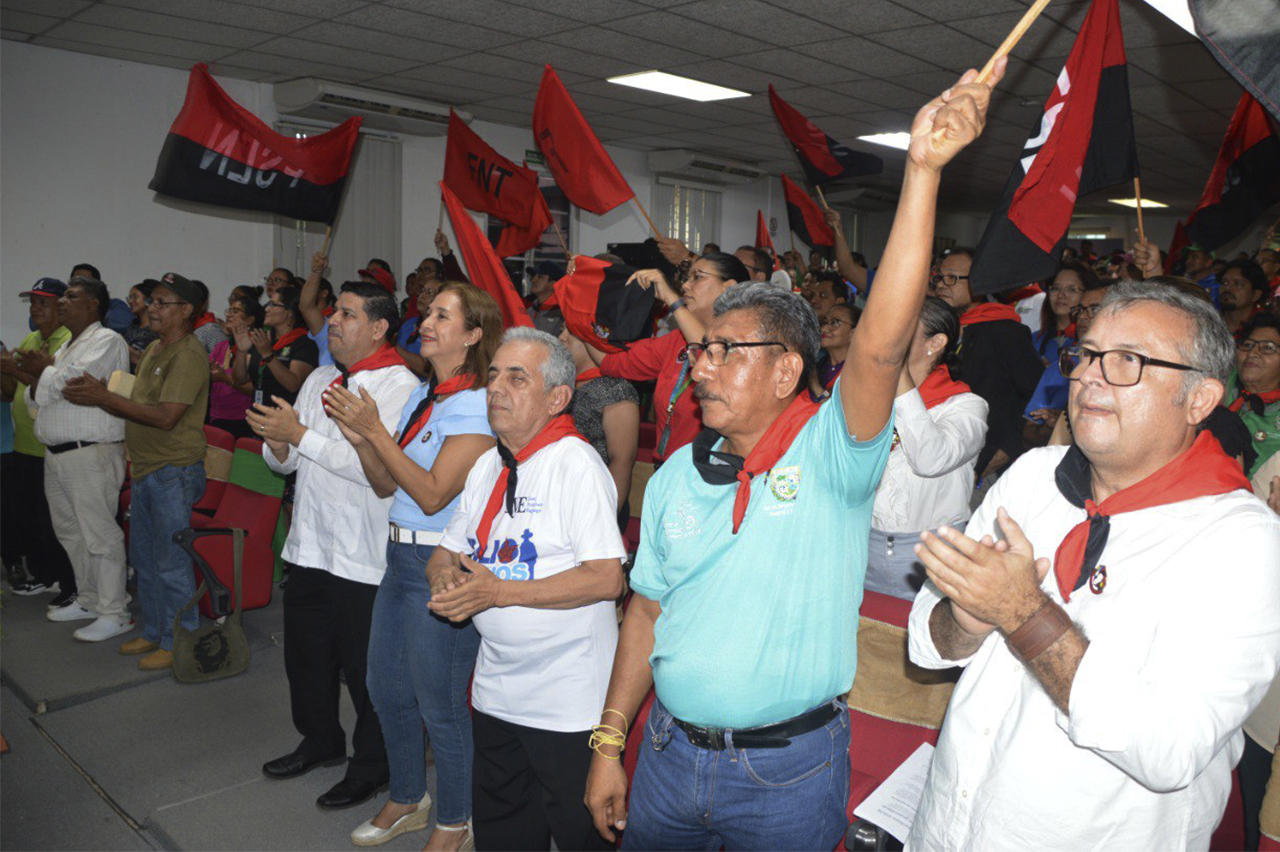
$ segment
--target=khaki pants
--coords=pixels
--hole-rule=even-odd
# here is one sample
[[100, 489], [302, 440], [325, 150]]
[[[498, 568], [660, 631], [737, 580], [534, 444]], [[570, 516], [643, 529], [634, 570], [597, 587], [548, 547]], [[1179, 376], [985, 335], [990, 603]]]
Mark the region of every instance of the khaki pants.
[[77, 582], [79, 605], [100, 616], [127, 623], [131, 618], [128, 608], [130, 599], [126, 591], [126, 564], [123, 532], [116, 519], [121, 485], [124, 479], [125, 455], [123, 442], [94, 445], [56, 454], [47, 453], [44, 467], [46, 496], [55, 534], [70, 558]]

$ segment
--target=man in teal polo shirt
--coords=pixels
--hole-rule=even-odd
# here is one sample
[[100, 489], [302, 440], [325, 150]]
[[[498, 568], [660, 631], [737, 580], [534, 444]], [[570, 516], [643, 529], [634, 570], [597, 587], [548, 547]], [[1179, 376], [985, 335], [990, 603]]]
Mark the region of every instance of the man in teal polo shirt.
[[[973, 71], [916, 115], [897, 215], [878, 278], [850, 344], [844, 374], [829, 403], [819, 406], [807, 394], [820, 347], [814, 311], [797, 295], [750, 283], [729, 289], [719, 298], [702, 342], [688, 346], [706, 429], [693, 443], [677, 451], [649, 483], [642, 521], [642, 539], [631, 581], [635, 593], [622, 627], [585, 796], [599, 832], [609, 839], [624, 826], [623, 849], [834, 849], [844, 830], [850, 778], [848, 715], [842, 698], [852, 685], [856, 664], [856, 637], [874, 492], [890, 451], [892, 403], [925, 295], [940, 169], [981, 132], [991, 88], [1003, 73], [1003, 61], [988, 84], [979, 84]], [[627, 811], [619, 744], [651, 684], [656, 690]]]

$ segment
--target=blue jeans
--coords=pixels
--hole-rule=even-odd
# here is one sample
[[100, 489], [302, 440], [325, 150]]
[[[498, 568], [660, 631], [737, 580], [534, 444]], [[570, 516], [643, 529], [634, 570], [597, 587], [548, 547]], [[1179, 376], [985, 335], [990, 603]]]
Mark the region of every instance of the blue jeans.
[[[173, 621], [178, 612], [195, 594], [196, 584], [191, 559], [173, 540], [174, 534], [191, 526], [192, 508], [204, 493], [206, 481], [203, 463], [183, 467], [165, 466], [133, 481], [130, 514], [129, 560], [137, 575], [138, 598], [143, 620], [143, 637], [167, 650], [173, 648]], [[192, 607], [182, 618], [181, 627], [192, 631], [199, 627], [199, 607]]]
[[433, 546], [387, 543], [387, 568], [375, 599], [369, 646], [367, 685], [383, 731], [389, 765], [391, 800], [401, 804], [417, 804], [426, 792], [424, 722], [434, 750], [437, 775], [437, 823], [447, 825], [461, 824], [470, 819], [473, 757], [472, 726], [467, 691], [481, 639], [472, 622], [457, 625], [430, 612], [427, 605], [432, 595], [424, 574]]
[[839, 702], [841, 712], [824, 726], [792, 739], [789, 746], [776, 749], [730, 749], [715, 751], [693, 746], [662, 704], [655, 700], [648, 719], [632, 787], [623, 850], [720, 850], [834, 850], [847, 827], [846, 812], [850, 784], [849, 721], [843, 700]]

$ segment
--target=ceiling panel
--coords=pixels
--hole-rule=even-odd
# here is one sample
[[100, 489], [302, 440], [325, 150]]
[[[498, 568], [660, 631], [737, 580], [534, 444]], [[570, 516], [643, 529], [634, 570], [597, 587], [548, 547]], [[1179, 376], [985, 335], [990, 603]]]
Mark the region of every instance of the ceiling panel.
[[272, 36], [257, 30], [206, 22], [98, 3], [76, 16], [76, 23], [84, 25], [95, 25], [155, 35], [179, 38], [230, 48], [248, 48], [268, 40]]
[[61, 19], [44, 15], [6, 9], [0, 9], [0, 28], [11, 32], [29, 35], [42, 33], [61, 22]]
[[5, 0], [0, 6], [0, 18], [4, 17], [3, 13], [11, 10], [42, 14], [48, 16], [63, 18], [69, 17], [87, 8], [92, 4], [92, 0]]
[[387, 5], [503, 32], [536, 37], [577, 27], [581, 22], [526, 6], [495, 0], [385, 0], [381, 0]]
[[573, 54], [580, 52], [608, 57], [615, 62], [623, 61], [631, 64], [638, 70], [661, 68], [688, 60], [688, 52], [670, 45], [648, 41], [629, 32], [597, 27], [585, 27], [574, 31], [548, 36], [545, 40], [557, 46], [545, 59], [554, 66], [564, 62], [567, 67], [574, 68]]
[[757, 33], [755, 37], [743, 35], [664, 11], [653, 11], [637, 16], [613, 21], [602, 25], [606, 28], [648, 40], [651, 44], [666, 44], [689, 52], [697, 56], [710, 56], [727, 57], [733, 55], [742, 55], [772, 47], [765, 39], [768, 33]]
[[326, 19], [370, 6], [369, 0], [227, 0], [240, 5], [247, 5], [257, 8], [264, 8], [289, 13], [303, 13], [317, 18]]
[[774, 75], [780, 80], [788, 79], [811, 85], [822, 85], [862, 78], [864, 75], [817, 57], [807, 56], [788, 49], [779, 48], [755, 53], [747, 57], [733, 57], [728, 60], [732, 65], [750, 68]]
[[52, 39], [125, 49], [141, 53], [154, 53], [161, 57], [189, 59], [195, 61], [207, 61], [225, 56], [233, 51], [225, 47], [181, 39], [165, 37], [69, 21], [58, 25], [40, 37], [32, 40], [37, 44], [44, 44], [46, 39]]
[[[909, 42], [906, 51], [895, 49], [857, 36], [850, 36], [824, 43], [803, 46], [799, 50], [804, 54], [835, 65], [858, 72], [860, 77], [888, 78], [901, 74], [916, 73], [933, 69], [931, 63], [916, 57], [927, 53], [915, 51]], [[877, 39], [892, 38], [898, 43], [908, 43], [900, 37], [904, 31], [899, 30], [877, 36]]]
[[931, 20], [909, 9], [910, 3], [899, 4], [888, 0], [859, 0], [855, 4], [844, 0], [768, 0], [771, 5], [804, 15], [829, 27], [862, 36], [928, 24]]
[[760, 0], [698, 0], [674, 10], [679, 16], [689, 18], [763, 41], [792, 45], [831, 39], [831, 25], [798, 13], [792, 8], [774, 6]]
[[629, 0], [508, 0], [513, 4], [539, 9], [546, 12], [586, 23], [597, 23], [641, 13], [649, 9], [645, 5]]
[[315, 22], [315, 18], [301, 14], [288, 13], [222, 0], [109, 0], [111, 5], [119, 6], [211, 23], [227, 24], [268, 33], [287, 34]]
[[349, 68], [354, 71], [364, 71], [371, 75], [386, 75], [400, 73], [419, 65], [415, 60], [399, 58], [352, 47], [341, 47], [295, 38], [282, 37], [265, 42], [255, 48], [256, 52]]
[[322, 44], [353, 48], [377, 54], [424, 63], [436, 62], [469, 53], [465, 48], [437, 44], [429, 40], [388, 33], [362, 27], [331, 22], [320, 22], [293, 32], [294, 37]]
[[425, 40], [429, 42], [476, 50], [481, 50], [500, 45], [509, 44], [519, 39], [517, 35], [426, 15], [404, 9], [374, 4], [334, 18], [337, 22], [395, 33]]

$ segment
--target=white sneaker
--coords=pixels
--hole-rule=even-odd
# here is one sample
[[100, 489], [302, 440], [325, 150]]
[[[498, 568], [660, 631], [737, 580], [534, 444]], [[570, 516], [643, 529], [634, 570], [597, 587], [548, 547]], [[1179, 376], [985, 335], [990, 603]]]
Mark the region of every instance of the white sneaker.
[[97, 614], [82, 607], [77, 601], [74, 600], [62, 607], [48, 610], [46, 614], [47, 619], [54, 622], [63, 622], [88, 619], [92, 620], [98, 618]]
[[99, 617], [92, 623], [77, 630], [73, 634], [73, 638], [82, 642], [100, 642], [123, 634], [135, 629], [135, 623], [132, 619], [126, 623], [122, 624], [112, 619], [105, 617]]

